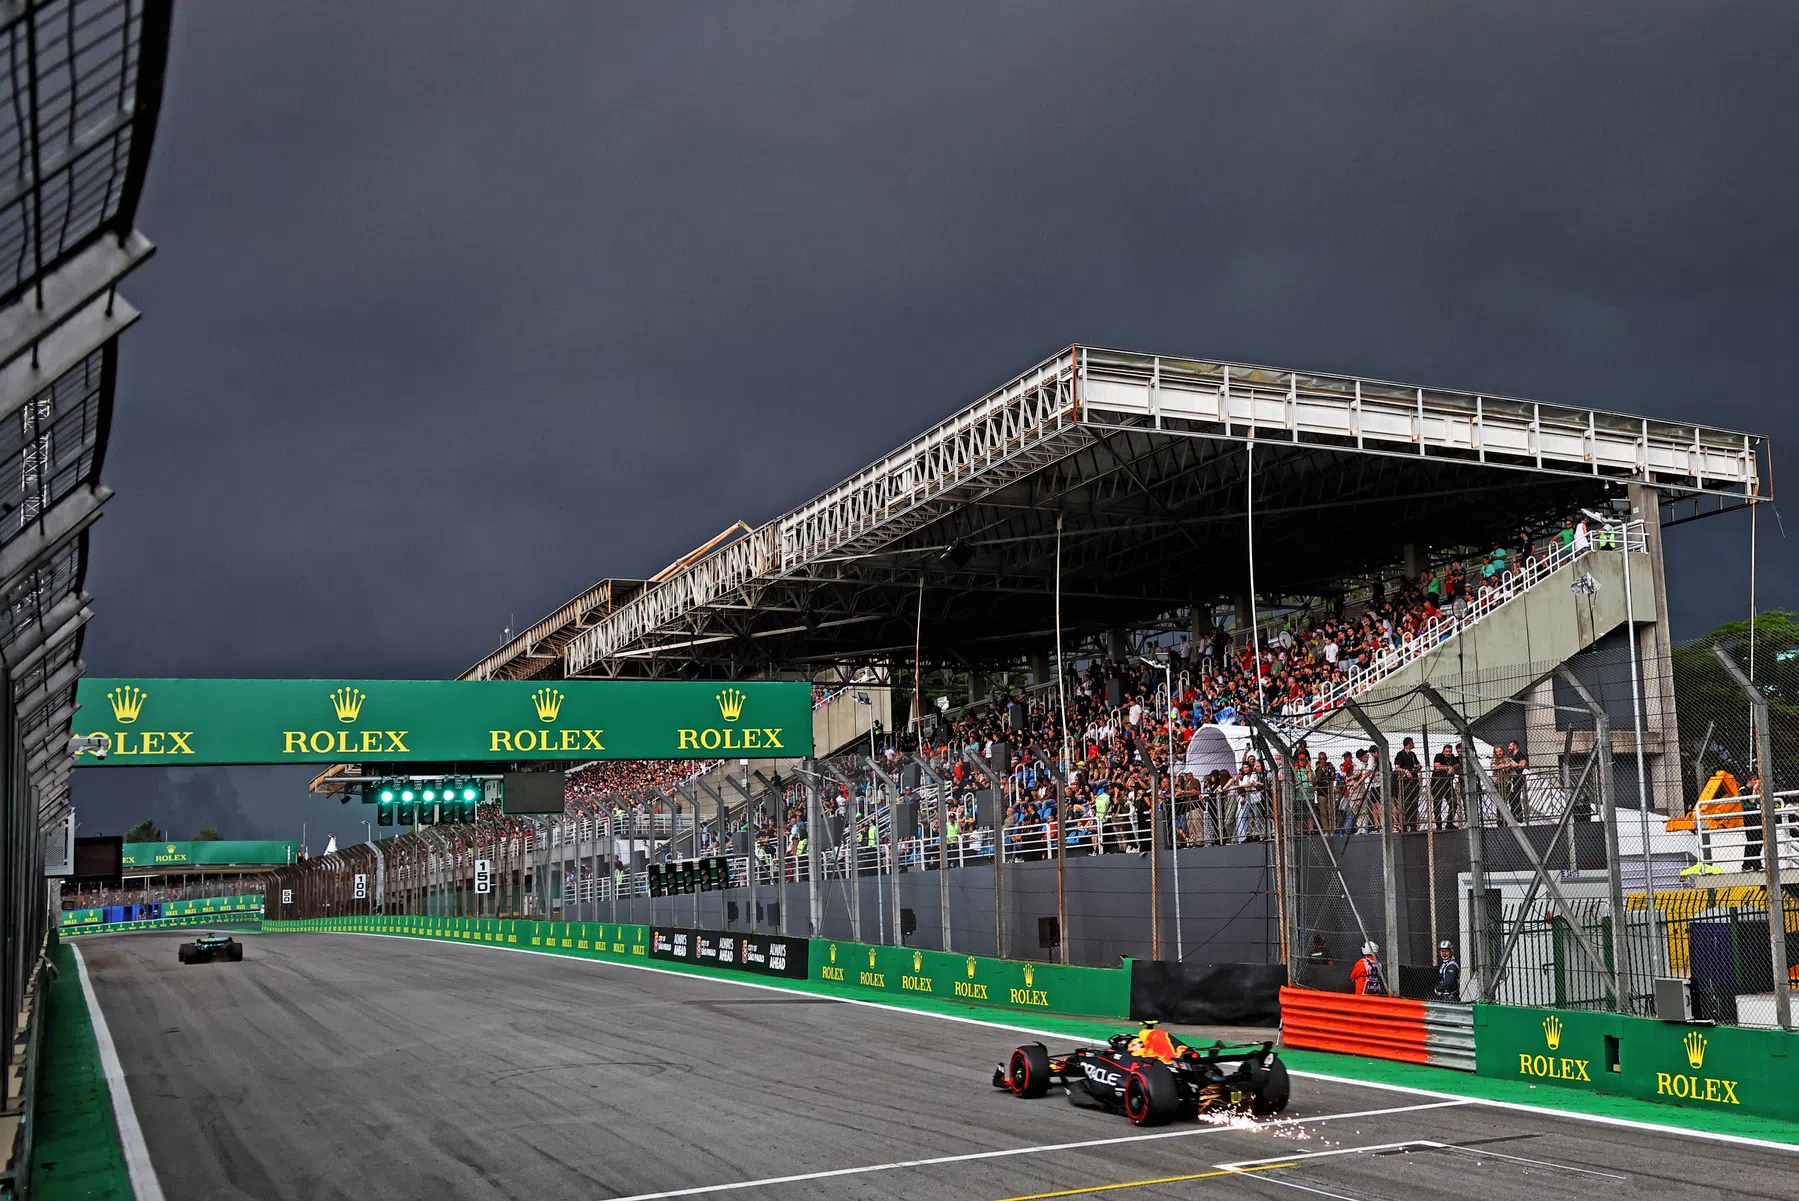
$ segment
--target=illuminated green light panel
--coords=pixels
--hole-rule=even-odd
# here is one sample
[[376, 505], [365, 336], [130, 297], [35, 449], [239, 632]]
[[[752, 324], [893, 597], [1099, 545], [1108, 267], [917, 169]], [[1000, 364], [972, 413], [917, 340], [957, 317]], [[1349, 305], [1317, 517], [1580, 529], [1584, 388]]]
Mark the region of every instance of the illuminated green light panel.
[[377, 825], [419, 826], [443, 823], [472, 822], [485, 793], [480, 780], [452, 778], [439, 781], [405, 779], [379, 781], [362, 793], [363, 803], [374, 803], [378, 805]]

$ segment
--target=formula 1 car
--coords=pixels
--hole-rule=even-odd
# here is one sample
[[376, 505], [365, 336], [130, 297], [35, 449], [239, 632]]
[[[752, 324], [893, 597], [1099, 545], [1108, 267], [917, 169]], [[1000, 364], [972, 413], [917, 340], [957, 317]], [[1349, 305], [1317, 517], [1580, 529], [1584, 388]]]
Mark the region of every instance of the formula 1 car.
[[1269, 1042], [1228, 1045], [1218, 1041], [1203, 1049], [1190, 1046], [1147, 1020], [1135, 1034], [1112, 1035], [1104, 1049], [1082, 1047], [1054, 1056], [1039, 1042], [1017, 1047], [1006, 1064], [995, 1067], [992, 1084], [1027, 1099], [1043, 1097], [1053, 1085], [1062, 1084], [1072, 1105], [1122, 1113], [1139, 1126], [1161, 1125], [1175, 1118], [1222, 1112], [1246, 1112], [1263, 1117], [1284, 1111], [1291, 1095], [1288, 1072]]
[[243, 945], [227, 934], [208, 933], [191, 942], [179, 944], [178, 956], [182, 964], [189, 964], [209, 962], [216, 958], [223, 958], [231, 962], [240, 962], [243, 957]]

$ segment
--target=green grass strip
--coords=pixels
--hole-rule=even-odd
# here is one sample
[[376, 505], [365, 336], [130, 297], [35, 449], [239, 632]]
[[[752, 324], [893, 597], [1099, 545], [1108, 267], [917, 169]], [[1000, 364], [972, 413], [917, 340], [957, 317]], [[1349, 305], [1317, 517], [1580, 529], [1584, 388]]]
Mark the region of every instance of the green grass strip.
[[133, 1194], [114, 1119], [110, 1094], [103, 1074], [93, 1028], [70, 945], [59, 941], [52, 959], [58, 975], [50, 988], [37, 1082], [34, 1115], [36, 1126], [31, 1159], [31, 1196], [37, 1201], [131, 1201]]

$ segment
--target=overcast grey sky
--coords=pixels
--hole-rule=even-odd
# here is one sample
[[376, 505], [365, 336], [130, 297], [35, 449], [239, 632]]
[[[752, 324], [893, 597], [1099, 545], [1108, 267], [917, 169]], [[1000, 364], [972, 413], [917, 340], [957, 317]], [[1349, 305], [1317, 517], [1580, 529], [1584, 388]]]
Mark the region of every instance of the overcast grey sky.
[[[767, 520], [1070, 341], [1349, 372], [1748, 428], [1787, 441], [1799, 368], [1795, 144], [1799, 146], [1799, 7], [1777, 3], [1235, 3], [665, 4], [252, 3], [179, 5], [167, 91], [139, 224], [160, 250], [126, 289], [145, 317], [128, 336], [105, 478], [118, 491], [94, 537], [87, 661], [96, 675], [449, 676], [596, 578], [651, 572], [736, 519]], [[346, 836], [360, 815], [305, 799], [293, 772], [244, 771], [194, 778], [132, 771], [77, 783], [84, 832], [154, 814], [179, 834], [212, 819], [241, 836], [295, 836], [303, 819]], [[1747, 613], [1747, 522], [1727, 517], [1669, 533], [1676, 637]], [[1761, 530], [1761, 604], [1799, 604], [1799, 561], [1769, 520]]]

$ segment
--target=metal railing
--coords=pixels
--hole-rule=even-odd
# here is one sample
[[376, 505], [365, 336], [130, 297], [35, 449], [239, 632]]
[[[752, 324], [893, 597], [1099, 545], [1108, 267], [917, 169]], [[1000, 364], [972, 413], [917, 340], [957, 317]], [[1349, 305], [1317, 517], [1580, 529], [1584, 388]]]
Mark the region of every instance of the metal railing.
[[1299, 717], [1312, 720], [1340, 707], [1347, 700], [1361, 694], [1474, 627], [1509, 602], [1520, 597], [1551, 576], [1589, 554], [1617, 550], [1644, 552], [1646, 543], [1643, 523], [1637, 521], [1601, 528], [1587, 548], [1557, 541], [1547, 551], [1508, 573], [1500, 581], [1486, 584], [1461, 613], [1447, 611], [1432, 619], [1398, 645], [1386, 648], [1368, 666], [1350, 670], [1342, 681], [1314, 699], [1310, 711]]
[[[1765, 838], [1761, 823], [1759, 799], [1751, 795], [1697, 801], [1692, 816], [1702, 874], [1761, 872]], [[1772, 825], [1782, 873], [1795, 873], [1786, 879], [1799, 878], [1799, 788], [1775, 793]]]

